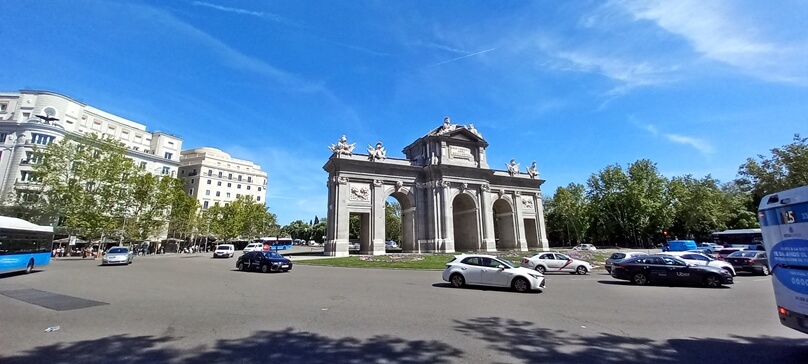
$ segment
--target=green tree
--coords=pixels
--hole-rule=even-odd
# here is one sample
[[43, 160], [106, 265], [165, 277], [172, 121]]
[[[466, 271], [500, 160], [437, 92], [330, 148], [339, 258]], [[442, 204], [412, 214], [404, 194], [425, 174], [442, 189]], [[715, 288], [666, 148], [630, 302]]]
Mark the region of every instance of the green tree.
[[590, 203], [587, 199], [585, 186], [579, 184], [571, 183], [566, 187], [558, 187], [554, 195], [546, 203], [548, 210], [545, 215], [547, 224], [550, 230], [555, 232], [563, 242], [578, 243], [582, 242], [586, 239], [591, 220], [589, 211], [590, 207]]
[[397, 202], [392, 202], [385, 201], [385, 240], [392, 240], [397, 242], [401, 242], [402, 227], [401, 216], [401, 205]]
[[691, 174], [680, 177], [673, 177], [669, 184], [669, 189], [674, 212], [672, 226], [670, 230], [671, 235], [683, 238], [695, 238], [701, 240], [707, 240], [712, 232], [726, 230], [730, 212], [727, 206], [727, 195], [721, 188], [718, 181], [714, 179], [709, 175], [701, 179], [695, 179]]
[[757, 159], [749, 158], [739, 167], [737, 183], [745, 191], [750, 192], [752, 196], [751, 203], [747, 208], [751, 211], [756, 211], [759, 203], [763, 196], [780, 191], [798, 187], [808, 185], [808, 149], [807, 138], [801, 138], [796, 134], [793, 142], [782, 147], [771, 149], [771, 156], [758, 155]]

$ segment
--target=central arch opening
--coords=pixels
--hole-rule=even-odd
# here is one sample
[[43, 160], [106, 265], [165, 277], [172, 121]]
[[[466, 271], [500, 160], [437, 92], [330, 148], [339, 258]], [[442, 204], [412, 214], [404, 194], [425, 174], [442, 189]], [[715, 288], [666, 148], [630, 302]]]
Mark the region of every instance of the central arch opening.
[[478, 209], [473, 198], [467, 194], [461, 193], [455, 197], [452, 203], [452, 205], [454, 241], [455, 251], [475, 251], [479, 249], [481, 236], [478, 223]]

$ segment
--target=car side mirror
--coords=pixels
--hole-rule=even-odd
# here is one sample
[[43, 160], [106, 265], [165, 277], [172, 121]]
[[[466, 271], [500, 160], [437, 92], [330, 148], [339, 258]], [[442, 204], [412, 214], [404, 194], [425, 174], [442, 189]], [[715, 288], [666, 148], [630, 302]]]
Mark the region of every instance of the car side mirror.
[[501, 264], [496, 267], [500, 270], [503, 270], [507, 268], [503, 265]]

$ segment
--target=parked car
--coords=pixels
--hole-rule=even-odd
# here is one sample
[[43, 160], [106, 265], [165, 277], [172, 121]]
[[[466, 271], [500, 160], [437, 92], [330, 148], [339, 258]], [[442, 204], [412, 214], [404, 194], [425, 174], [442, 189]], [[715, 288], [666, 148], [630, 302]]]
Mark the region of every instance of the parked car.
[[568, 272], [572, 274], [576, 274], [584, 275], [591, 271], [592, 267], [588, 262], [571, 258], [563, 254], [556, 252], [543, 252], [530, 257], [523, 257], [521, 266], [525, 268], [532, 269], [543, 274], [547, 272]]
[[388, 250], [395, 250], [400, 249], [398, 243], [394, 242], [396, 241], [389, 240], [385, 242], [385, 249]]
[[215, 258], [226, 257], [233, 257], [235, 252], [235, 248], [233, 244], [221, 244], [216, 247], [216, 248], [213, 253], [213, 257]]
[[589, 251], [596, 251], [597, 249], [594, 245], [590, 244], [580, 244], [580, 245], [573, 247], [572, 250]]
[[732, 264], [737, 272], [738, 271], [756, 273], [762, 275], [769, 275], [770, 273], [769, 261], [765, 251], [753, 250], [741, 250], [743, 251], [738, 251], [731, 254], [726, 258], [726, 261]]
[[682, 260], [668, 255], [648, 255], [627, 259], [613, 264], [611, 276], [617, 279], [626, 280], [638, 285], [645, 285], [653, 283], [662, 283], [672, 285], [702, 285], [713, 288], [719, 287], [725, 284], [733, 284], [733, 278], [730, 273], [723, 269], [717, 267], [688, 264]]
[[533, 290], [543, 291], [545, 287], [545, 279], [543, 274], [524, 268], [515, 266], [511, 262], [488, 255], [458, 255], [448, 262], [442, 276], [443, 280], [450, 283], [454, 287], [459, 288], [468, 285], [473, 285], [503, 287], [509, 287], [518, 292], [527, 292]]
[[736, 272], [732, 264], [724, 261], [718, 260], [702, 253], [691, 251], [687, 251], [685, 252], [666, 252], [662, 254], [674, 256], [684, 261], [689, 264], [713, 266], [718, 267], [727, 271], [733, 276], [735, 276]]
[[742, 248], [723, 248], [725, 249], [720, 249], [716, 254], [716, 259], [721, 260], [726, 260], [726, 259], [729, 255], [738, 251], [740, 251], [745, 250]]
[[116, 246], [111, 248], [103, 254], [102, 265], [129, 264], [133, 263], [133, 253], [129, 248], [120, 246]]
[[348, 246], [349, 250], [359, 250], [360, 248], [360, 243], [358, 242], [349, 242]]
[[243, 253], [246, 253], [256, 251], [263, 251], [264, 247], [264, 243], [250, 243], [243, 249]]
[[709, 254], [713, 254], [724, 247], [720, 245], [713, 243], [702, 243], [698, 246], [697, 250], [701, 250]]
[[607, 272], [611, 273], [611, 269], [613, 262], [638, 256], [649, 255], [643, 252], [629, 251], [631, 252], [617, 252], [613, 253], [610, 257], [605, 260], [605, 268]]
[[293, 264], [291, 260], [273, 251], [253, 251], [244, 254], [237, 259], [236, 266], [240, 271], [259, 270], [264, 273], [269, 272], [287, 272], [292, 269]]
[[697, 249], [698, 247], [695, 241], [691, 240], [673, 240], [667, 242], [667, 247], [664, 251], [684, 251]]

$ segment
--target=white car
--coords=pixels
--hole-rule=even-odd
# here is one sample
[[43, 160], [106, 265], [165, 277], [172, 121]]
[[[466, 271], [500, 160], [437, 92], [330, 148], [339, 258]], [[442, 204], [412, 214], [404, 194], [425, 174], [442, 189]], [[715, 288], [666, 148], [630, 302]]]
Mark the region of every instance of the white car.
[[259, 251], [263, 250], [265, 244], [261, 243], [250, 243], [243, 249], [243, 253], [246, 253], [254, 251]]
[[233, 244], [222, 244], [218, 245], [213, 253], [213, 257], [215, 258], [222, 257], [232, 257], [234, 256], [235, 248]]
[[443, 280], [450, 283], [454, 287], [458, 288], [468, 285], [474, 285], [504, 287], [509, 287], [519, 292], [527, 292], [532, 290], [543, 291], [545, 287], [545, 278], [541, 273], [513, 265], [511, 262], [489, 255], [459, 255], [447, 264], [442, 276]]
[[580, 244], [580, 245], [573, 247], [572, 250], [589, 251], [596, 251], [597, 249], [594, 245], [590, 244]]
[[584, 275], [592, 270], [592, 266], [588, 262], [571, 258], [566, 255], [556, 252], [543, 252], [530, 257], [523, 257], [521, 266], [525, 268], [532, 269], [543, 274], [546, 272], [567, 272], [574, 274]]
[[735, 276], [736, 272], [732, 264], [725, 261], [714, 259], [704, 254], [696, 252], [686, 251], [682, 252], [664, 252], [661, 254], [677, 257], [689, 264], [698, 265], [705, 265], [717, 267], [723, 269], [728, 272], [733, 276]]

